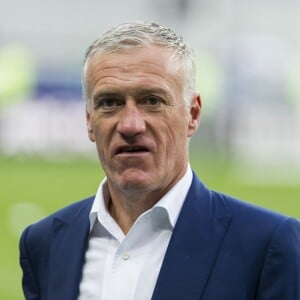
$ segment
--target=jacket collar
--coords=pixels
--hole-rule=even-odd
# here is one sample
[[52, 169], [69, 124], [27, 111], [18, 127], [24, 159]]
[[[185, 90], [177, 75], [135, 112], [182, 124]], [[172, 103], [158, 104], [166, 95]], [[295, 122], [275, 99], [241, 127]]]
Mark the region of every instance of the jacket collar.
[[212, 271], [224, 238], [230, 223], [231, 218], [227, 212], [227, 208], [223, 205], [222, 201], [213, 201], [211, 193], [198, 179], [194, 173], [193, 181], [181, 212], [173, 232], [159, 275], [155, 289], [153, 293], [152, 300], [169, 299], [175, 300], [187, 299], [191, 300], [200, 298], [210, 274]]
[[81, 205], [74, 205], [75, 209], [71, 210], [66, 214], [59, 216], [53, 220], [52, 234], [50, 248], [49, 273], [48, 299], [58, 300], [62, 299], [76, 299], [78, 295], [80, 279], [81, 278], [85, 252], [88, 244], [89, 222], [89, 213], [94, 197], [92, 197], [83, 202]]

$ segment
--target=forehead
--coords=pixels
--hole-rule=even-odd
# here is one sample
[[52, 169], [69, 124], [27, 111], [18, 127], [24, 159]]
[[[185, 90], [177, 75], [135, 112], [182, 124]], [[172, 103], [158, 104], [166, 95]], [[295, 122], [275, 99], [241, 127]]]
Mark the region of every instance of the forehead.
[[177, 78], [180, 68], [180, 64], [178, 60], [172, 56], [172, 50], [167, 49], [156, 46], [150, 46], [148, 47], [134, 48], [134, 49], [105, 53], [97, 53], [92, 57], [88, 63], [86, 74], [89, 84], [93, 84], [95, 80], [100, 80], [105, 78], [113, 80], [115, 76], [128, 76], [128, 78], [146, 76], [155, 78], [156, 77], [176, 76]]

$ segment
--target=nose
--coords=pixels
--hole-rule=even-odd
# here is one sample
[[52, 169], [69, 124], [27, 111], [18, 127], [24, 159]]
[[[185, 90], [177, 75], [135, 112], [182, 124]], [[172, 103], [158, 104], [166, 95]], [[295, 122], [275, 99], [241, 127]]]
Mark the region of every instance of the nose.
[[124, 137], [133, 137], [146, 131], [146, 126], [144, 118], [142, 113], [134, 100], [130, 101], [126, 101], [126, 103], [123, 109], [120, 113], [120, 117], [118, 121], [117, 129], [118, 133], [122, 135]]

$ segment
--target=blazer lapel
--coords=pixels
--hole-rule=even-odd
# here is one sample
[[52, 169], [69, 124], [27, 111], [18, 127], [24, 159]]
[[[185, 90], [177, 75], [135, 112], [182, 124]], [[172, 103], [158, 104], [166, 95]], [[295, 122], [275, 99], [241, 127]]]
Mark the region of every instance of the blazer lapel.
[[89, 223], [89, 213], [92, 202], [92, 198], [87, 203], [78, 209], [73, 211], [74, 214], [69, 218], [64, 216], [64, 218], [55, 218], [53, 222], [52, 239], [50, 248], [49, 269], [49, 274], [48, 299], [58, 300], [61, 299], [77, 299], [79, 288], [79, 283], [81, 278], [85, 252], [88, 243]]
[[193, 181], [185, 202], [175, 227], [163, 262], [152, 298], [153, 300], [168, 299], [177, 300], [187, 299], [191, 300], [200, 298], [206, 283], [217, 259], [218, 253], [231, 219], [222, 205], [211, 201], [210, 192], [194, 175]]

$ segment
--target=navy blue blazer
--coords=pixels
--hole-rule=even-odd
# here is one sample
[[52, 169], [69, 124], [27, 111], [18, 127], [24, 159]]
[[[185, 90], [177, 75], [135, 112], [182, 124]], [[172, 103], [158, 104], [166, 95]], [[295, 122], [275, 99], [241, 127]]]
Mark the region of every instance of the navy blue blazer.
[[[152, 297], [153, 300], [289, 300], [300, 300], [300, 222], [296, 220], [240, 201], [210, 190], [194, 175], [193, 180], [167, 249]], [[24, 231], [20, 240], [20, 261], [23, 272], [23, 289], [26, 299], [69, 300], [77, 299], [85, 253], [88, 244], [89, 224], [89, 214], [94, 196], [71, 205], [30, 226]]]

